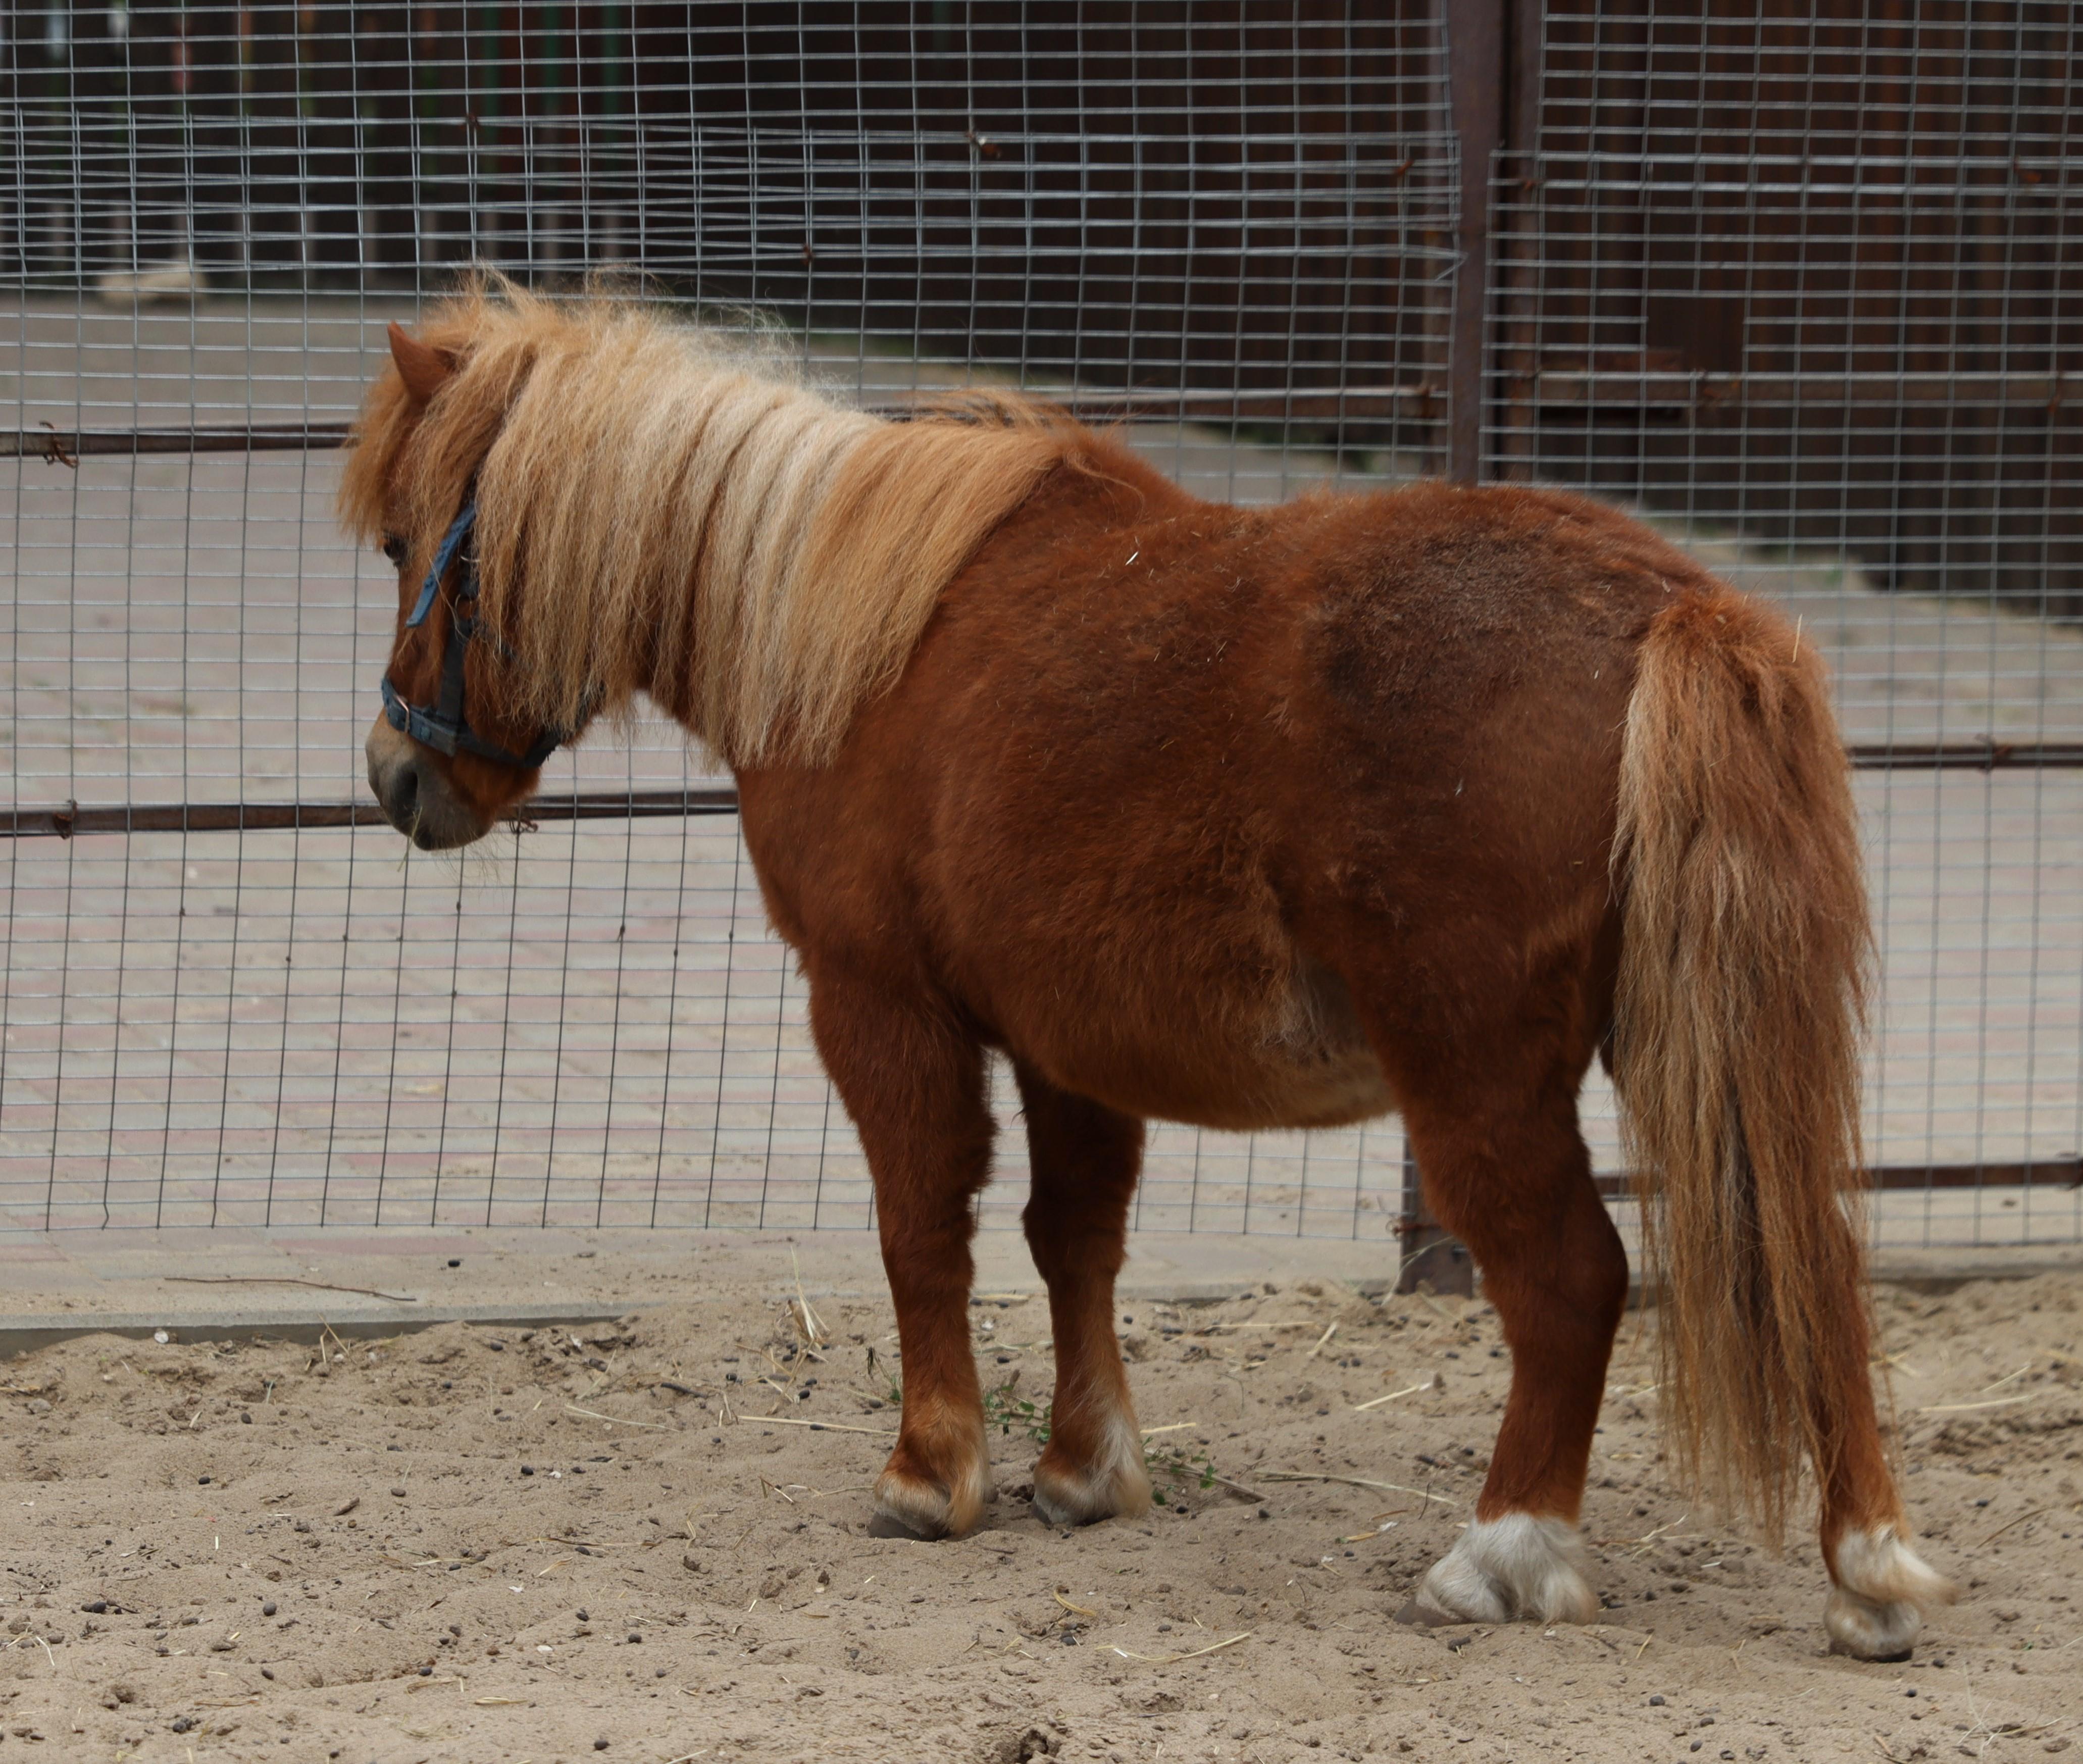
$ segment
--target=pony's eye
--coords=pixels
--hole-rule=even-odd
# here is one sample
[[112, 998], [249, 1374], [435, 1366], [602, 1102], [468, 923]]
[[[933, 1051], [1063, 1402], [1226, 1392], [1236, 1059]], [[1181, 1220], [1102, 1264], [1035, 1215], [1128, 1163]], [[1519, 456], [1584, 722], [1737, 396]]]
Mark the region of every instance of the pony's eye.
[[399, 535], [387, 535], [382, 542], [382, 552], [387, 559], [395, 567], [402, 567], [407, 554], [408, 548], [406, 540]]

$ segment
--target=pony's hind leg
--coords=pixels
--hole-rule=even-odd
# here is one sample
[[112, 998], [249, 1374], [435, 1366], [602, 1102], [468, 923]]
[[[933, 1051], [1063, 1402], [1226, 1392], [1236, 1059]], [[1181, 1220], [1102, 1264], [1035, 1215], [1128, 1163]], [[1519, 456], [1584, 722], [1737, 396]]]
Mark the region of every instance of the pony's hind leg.
[[1413, 1104], [1405, 1116], [1429, 1203], [1438, 1218], [1469, 1246], [1513, 1356], [1511, 1390], [1474, 1519], [1447, 1555], [1434, 1565], [1401, 1615], [1407, 1622], [1594, 1621], [1599, 1607], [1576, 1523], [1608, 1357], [1628, 1290], [1627, 1261], [1616, 1232], [1594, 1187], [1570, 1091], [1557, 1082], [1531, 1098], [1507, 1093], [1463, 1097], [1451, 1110]]
[[1128, 1205], [1140, 1167], [1143, 1131], [1141, 1122], [1058, 1089], [1025, 1064], [1016, 1064], [1029, 1141], [1033, 1188], [1023, 1221], [1032, 1254], [1048, 1288], [1057, 1367], [1050, 1436], [1034, 1469], [1034, 1505], [1050, 1523], [1068, 1525], [1145, 1512], [1151, 1504], [1151, 1486], [1113, 1325], [1113, 1284], [1122, 1263]]
[[881, 1250], [896, 1313], [902, 1358], [902, 1404], [899, 1438], [875, 1487], [877, 1535], [959, 1536], [974, 1526], [991, 1491], [980, 1391], [969, 1334], [973, 1197], [987, 1178], [993, 1127], [986, 1096], [982, 1047], [930, 1003], [897, 998], [887, 989], [811, 968], [811, 1025], [822, 1060], [856, 1127], [874, 1179]]
[[1907, 1657], [1929, 1610], [1956, 1597], [1958, 1589], [1909, 1546], [1908, 1521], [1881, 1436], [1870, 1372], [1868, 1318], [1861, 1290], [1849, 1272], [1860, 1264], [1852, 1225], [1840, 1214], [1831, 1216], [1824, 1228], [1844, 1234], [1834, 1253], [1816, 1259], [1849, 1271], [1827, 1297], [1836, 1314], [1817, 1335], [1827, 1356], [1815, 1368], [1811, 1405], [1816, 1436], [1831, 1442], [1830, 1462], [1819, 1467], [1821, 1546], [1832, 1584], [1824, 1611], [1832, 1652], [1868, 1660], [1893, 1660]]

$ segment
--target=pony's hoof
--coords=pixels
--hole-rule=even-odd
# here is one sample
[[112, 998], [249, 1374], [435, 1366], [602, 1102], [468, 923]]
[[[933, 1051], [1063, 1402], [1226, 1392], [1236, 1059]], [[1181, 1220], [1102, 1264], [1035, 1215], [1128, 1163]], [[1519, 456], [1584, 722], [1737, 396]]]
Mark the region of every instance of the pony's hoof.
[[1418, 1597], [1413, 1596], [1396, 1613], [1393, 1620], [1398, 1623], [1413, 1627], [1448, 1627], [1467, 1621], [1443, 1612], [1422, 1602]]
[[1877, 1663], [1898, 1663], [1912, 1658], [1913, 1643], [1923, 1625], [1923, 1613], [1913, 1604], [1902, 1601], [1877, 1602], [1839, 1588], [1832, 1589], [1826, 1604], [1824, 1622], [1831, 1653]]
[[1037, 1512], [1050, 1525], [1060, 1527], [1082, 1525], [1113, 1517], [1139, 1517], [1151, 1506], [1151, 1486], [1142, 1455], [1140, 1439], [1131, 1421], [1109, 1428], [1097, 1451], [1084, 1463], [1075, 1462], [1052, 1440], [1035, 1466], [1033, 1504]]
[[964, 1535], [975, 1526], [992, 1491], [982, 1477], [961, 1478], [953, 1489], [886, 1469], [877, 1483], [874, 1493], [875, 1510], [869, 1523], [869, 1536], [891, 1538], [906, 1537], [926, 1541]]
[[1843, 1644], [1833, 1635], [1827, 1651], [1831, 1655], [1858, 1659], [1867, 1664], [1904, 1664], [1911, 1662], [1914, 1656], [1913, 1647], [1904, 1647], [1898, 1652], [1866, 1654], [1854, 1647]]
[[1398, 1619], [1437, 1624], [1472, 1622], [1498, 1622], [1523, 1619], [1544, 1622], [1596, 1621], [1599, 1602], [1586, 1576], [1584, 1546], [1574, 1526], [1557, 1518], [1515, 1513], [1471, 1523], [1447, 1556], [1434, 1564]]
[[878, 1510], [870, 1517], [866, 1528], [866, 1535], [877, 1538], [900, 1538], [917, 1541], [932, 1541], [940, 1534], [917, 1529], [893, 1513]]
[[1832, 1652], [1875, 1662], [1895, 1662], [1908, 1659], [1929, 1609], [1957, 1597], [1957, 1588], [1920, 1559], [1890, 1526], [1871, 1531], [1848, 1531], [1835, 1543], [1832, 1563], [1836, 1583], [1827, 1602], [1824, 1621]]
[[1147, 1512], [1151, 1505], [1151, 1487], [1146, 1478], [1138, 1485], [1122, 1478], [1048, 1478], [1037, 1468], [1033, 1502], [1035, 1511], [1050, 1525], [1059, 1528], [1078, 1527], [1113, 1517], [1137, 1517]]

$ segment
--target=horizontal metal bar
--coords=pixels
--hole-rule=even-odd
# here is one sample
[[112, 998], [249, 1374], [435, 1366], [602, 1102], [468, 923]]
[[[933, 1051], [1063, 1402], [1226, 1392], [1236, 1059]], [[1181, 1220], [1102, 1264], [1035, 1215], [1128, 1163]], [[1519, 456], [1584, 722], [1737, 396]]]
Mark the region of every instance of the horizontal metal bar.
[[51, 428], [0, 433], [0, 457], [32, 457], [67, 464], [83, 457], [232, 452], [294, 451], [335, 448], [346, 442], [350, 425], [340, 422], [129, 429], [61, 430]]
[[1325, 390], [1260, 393], [1155, 389], [1066, 399], [1063, 406], [1075, 417], [1092, 419], [1147, 414], [1160, 418], [1176, 412], [1197, 421], [1276, 421], [1287, 417], [1361, 419], [1371, 416], [1392, 416], [1401, 405], [1444, 396], [1444, 389], [1426, 380], [1411, 383]]
[[[0, 838], [167, 832], [265, 831], [388, 825], [374, 802], [63, 806], [0, 810]], [[2018, 770], [2083, 768], [2083, 743], [1981, 743], [1855, 747], [1849, 750], [1853, 768], [1862, 770]], [[729, 814], [737, 812], [736, 789], [720, 786], [709, 789], [592, 792], [532, 797], [513, 818], [530, 823]]]
[[[1080, 420], [1191, 420], [1205, 421], [1356, 421], [1393, 417], [1402, 407], [1441, 396], [1440, 388], [1422, 381], [1317, 391], [1259, 392], [1151, 389], [1087, 396], [1033, 393]], [[232, 452], [315, 451], [344, 446], [352, 429], [349, 423], [311, 423], [114, 429], [28, 429], [0, 433], [0, 457], [30, 457], [66, 464], [81, 458]], [[911, 417], [934, 400], [930, 392], [915, 403], [866, 406], [872, 414], [898, 418]]]
[[2022, 407], [2058, 411], [2066, 400], [2066, 375], [1927, 372], [1738, 375], [1672, 370], [1546, 370], [1533, 375], [1506, 375], [1506, 379], [1527, 390], [1510, 395], [1549, 408], [1608, 408], [1718, 410], [1743, 404], [1756, 407], [1932, 404]]
[[1858, 744], [1848, 749], [1853, 769], [1880, 771], [2068, 769], [2083, 767], [2083, 742], [2007, 742], [1985, 741], [1975, 742], [1932, 744]]
[[[1889, 1165], [1869, 1169], [1865, 1173], [1868, 1187], [1874, 1191], [1912, 1192], [1943, 1189], [2020, 1187], [2083, 1188], [2083, 1155], [2066, 1154], [2034, 1161], [1975, 1164]], [[1598, 1175], [1593, 1178], [1601, 1198], [1608, 1200], [1633, 1198], [1633, 1177], [1625, 1174]]]
[[[174, 832], [274, 831], [310, 828], [335, 828], [389, 825], [381, 807], [374, 802], [197, 803], [57, 807], [0, 811], [0, 838]], [[738, 794], [729, 786], [707, 789], [589, 792], [533, 797], [510, 818], [525, 824], [598, 819], [623, 819], [734, 814]]]
[[[1507, 383], [1525, 389], [1508, 396], [1544, 408], [1712, 412], [1738, 405], [1831, 408], [1851, 405], [1885, 407], [1919, 404], [2030, 408], [2057, 412], [2066, 400], [2066, 376], [1970, 374], [1719, 375], [1684, 372], [1553, 372], [1506, 377]], [[1443, 396], [1430, 380], [1333, 389], [1265, 392], [1155, 388], [1089, 396], [1034, 393], [1083, 421], [1352, 421], [1392, 419], [1410, 404], [1423, 405]], [[116, 429], [27, 429], [0, 433], [0, 457], [31, 457], [65, 464], [82, 458], [324, 450], [344, 445], [352, 429], [345, 421]], [[872, 414], [904, 419], [932, 404], [927, 393], [915, 403], [864, 406]]]

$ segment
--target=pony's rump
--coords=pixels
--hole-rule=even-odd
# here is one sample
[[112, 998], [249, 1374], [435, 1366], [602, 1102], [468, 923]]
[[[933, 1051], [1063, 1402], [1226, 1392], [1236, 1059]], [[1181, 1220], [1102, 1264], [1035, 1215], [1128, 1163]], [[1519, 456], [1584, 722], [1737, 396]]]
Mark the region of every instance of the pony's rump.
[[482, 617], [511, 654], [511, 709], [546, 726], [574, 727], [584, 707], [615, 715], [641, 687], [733, 764], [829, 758], [862, 701], [894, 682], [948, 584], [994, 529], [1085, 436], [1078, 426], [1012, 393], [972, 394], [896, 423], [847, 407], [773, 350], [599, 294], [559, 302], [483, 275], [427, 319], [419, 338], [454, 362], [454, 374], [422, 409], [391, 371], [370, 395], [340, 492], [344, 520], [365, 538], [378, 536], [398, 488], [410, 508], [410, 539], [425, 552], [475, 484]]
[[1866, 1332], [1844, 1304], [1862, 1275], [1861, 1242], [1845, 1209], [1860, 1174], [1858, 1044], [1870, 937], [1846, 762], [1819, 660], [1777, 616], [1729, 590], [1692, 590], [1654, 618], [1641, 646], [1623, 744], [1614, 869], [1625, 904], [1614, 1025], [1614, 1068], [1626, 1143], [1641, 1185], [1647, 1275], [1659, 1299], [1660, 1399], [1675, 1467], [1756, 1515], [1774, 1538], [1781, 1529], [1805, 1452], [1826, 1483], [1835, 1468], [1834, 1394], [1865, 1385]]

